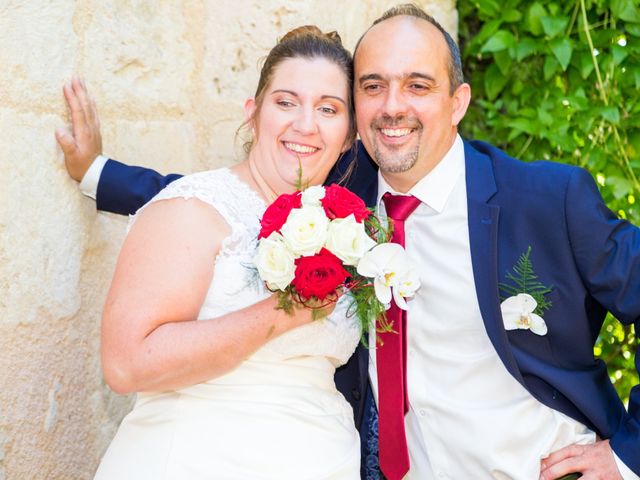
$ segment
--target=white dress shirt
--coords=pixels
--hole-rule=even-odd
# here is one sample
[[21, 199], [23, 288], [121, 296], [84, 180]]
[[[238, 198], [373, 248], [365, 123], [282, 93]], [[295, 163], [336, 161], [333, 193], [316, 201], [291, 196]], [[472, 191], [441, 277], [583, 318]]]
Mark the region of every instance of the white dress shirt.
[[[421, 287], [409, 304], [407, 320], [407, 368], [410, 408], [405, 421], [411, 468], [405, 478], [419, 480], [466, 479], [539, 479], [541, 458], [571, 443], [593, 443], [596, 435], [583, 425], [539, 402], [507, 372], [487, 335], [477, 301], [475, 285], [472, 268], [469, 239], [463, 141], [458, 136], [453, 146], [440, 163], [408, 192], [423, 202], [405, 222], [406, 249], [420, 277]], [[379, 173], [378, 208], [384, 216], [383, 193], [396, 193]], [[371, 349], [369, 373], [374, 394], [377, 402], [377, 382], [375, 350]], [[633, 472], [626, 480], [639, 478]]]
[[97, 189], [100, 177], [105, 164], [108, 160], [108, 158], [102, 155], [98, 155], [85, 173], [79, 185], [81, 192], [85, 195], [95, 200], [97, 195]]

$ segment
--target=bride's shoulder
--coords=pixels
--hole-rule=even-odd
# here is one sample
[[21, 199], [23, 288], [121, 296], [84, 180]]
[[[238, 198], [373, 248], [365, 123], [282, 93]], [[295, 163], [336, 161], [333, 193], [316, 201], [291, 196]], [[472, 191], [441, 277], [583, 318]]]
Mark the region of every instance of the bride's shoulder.
[[134, 223], [142, 216], [145, 211], [154, 210], [154, 215], [167, 216], [183, 216], [187, 218], [212, 217], [218, 224], [220, 219], [226, 219], [229, 215], [229, 210], [227, 206], [231, 201], [227, 187], [230, 173], [226, 167], [214, 170], [205, 171], [187, 175], [175, 180], [162, 190], [132, 216], [129, 221], [128, 230], [130, 230]]
[[199, 172], [187, 175], [178, 179], [170, 184], [157, 194], [151, 201], [152, 202], [177, 198], [189, 199], [196, 198], [214, 206], [221, 197], [225, 197], [230, 193], [229, 185], [233, 178], [233, 176], [227, 167], [213, 170]]

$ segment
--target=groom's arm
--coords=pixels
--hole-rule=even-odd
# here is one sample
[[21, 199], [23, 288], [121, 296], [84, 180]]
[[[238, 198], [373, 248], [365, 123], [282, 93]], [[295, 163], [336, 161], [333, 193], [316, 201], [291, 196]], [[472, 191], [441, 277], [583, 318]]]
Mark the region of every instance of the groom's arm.
[[63, 93], [71, 114], [71, 126], [56, 129], [56, 138], [64, 154], [65, 165], [70, 176], [80, 182], [80, 189], [87, 195], [96, 200], [98, 209], [121, 214], [132, 214], [171, 182], [182, 176], [175, 174], [164, 176], [153, 170], [140, 167], [131, 167], [102, 156], [102, 143], [99, 119], [95, 103], [89, 95], [84, 82], [78, 76], [74, 76], [69, 84], [63, 86]]
[[177, 174], [171, 174], [164, 176], [154, 170], [142, 167], [127, 165], [112, 159], [107, 158], [100, 155], [93, 162], [84, 175], [80, 184], [81, 191], [86, 195], [96, 200], [96, 209], [125, 215], [134, 213], [165, 187], [183, 175]]
[[[582, 279], [593, 298], [625, 325], [635, 324], [636, 332], [640, 331], [640, 229], [629, 222], [620, 219], [606, 207], [590, 174], [582, 169], [576, 169], [569, 182], [565, 202], [567, 228], [574, 258]], [[637, 479], [640, 474], [640, 386], [636, 385], [631, 391], [627, 413], [609, 439], [598, 442], [592, 446], [569, 446], [551, 455], [547, 460], [541, 479], [556, 478], [558, 471], [544, 472], [548, 468], [562, 463], [576, 467], [572, 471], [591, 471], [608, 472], [597, 478], [619, 478], [616, 470], [605, 470], [615, 461], [623, 479]], [[635, 354], [635, 367], [640, 371], [640, 356]]]

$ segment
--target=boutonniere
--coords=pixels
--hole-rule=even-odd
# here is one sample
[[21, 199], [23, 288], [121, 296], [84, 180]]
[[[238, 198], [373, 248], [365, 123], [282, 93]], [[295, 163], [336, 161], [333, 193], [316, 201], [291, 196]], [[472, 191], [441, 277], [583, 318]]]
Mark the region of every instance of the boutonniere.
[[506, 273], [506, 279], [511, 283], [499, 283], [499, 288], [501, 292], [501, 309], [505, 330], [528, 329], [536, 335], [545, 335], [547, 331], [547, 326], [542, 316], [545, 311], [553, 304], [544, 297], [552, 291], [552, 287], [545, 286], [538, 279], [530, 259], [531, 245], [519, 258], [512, 272]]

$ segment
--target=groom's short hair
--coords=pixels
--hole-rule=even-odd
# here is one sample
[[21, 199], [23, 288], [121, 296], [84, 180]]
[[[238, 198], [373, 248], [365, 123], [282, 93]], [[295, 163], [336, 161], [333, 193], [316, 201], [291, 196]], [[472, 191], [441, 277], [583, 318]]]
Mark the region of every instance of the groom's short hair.
[[457, 44], [450, 34], [444, 29], [440, 23], [422, 9], [416, 5], [411, 3], [397, 5], [387, 10], [378, 18], [372, 24], [370, 28], [365, 31], [358, 41], [354, 50], [353, 58], [355, 59], [359, 45], [366, 34], [372, 27], [384, 21], [397, 16], [408, 16], [421, 19], [430, 23], [442, 33], [449, 50], [449, 57], [448, 74], [450, 85], [450, 95], [464, 82], [460, 50]]

